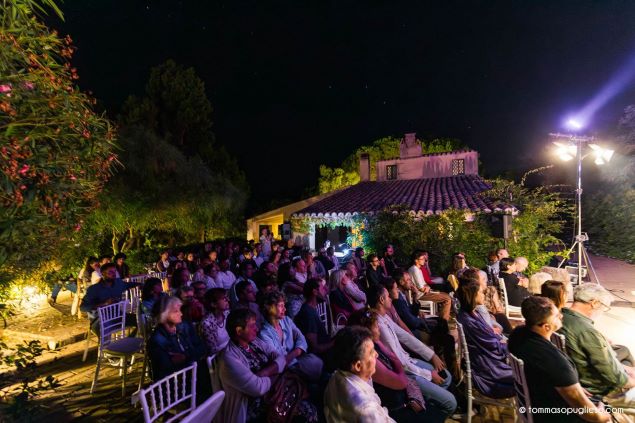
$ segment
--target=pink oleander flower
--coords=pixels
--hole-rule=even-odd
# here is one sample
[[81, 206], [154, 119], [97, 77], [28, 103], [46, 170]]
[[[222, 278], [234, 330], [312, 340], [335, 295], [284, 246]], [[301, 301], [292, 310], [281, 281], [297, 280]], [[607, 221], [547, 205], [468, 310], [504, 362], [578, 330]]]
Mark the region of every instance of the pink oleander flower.
[[0, 94], [8, 93], [11, 92], [12, 89], [10, 84], [3, 84], [1, 85], [0, 86]]
[[18, 173], [23, 176], [27, 173], [30, 168], [30, 166], [26, 164], [24, 164], [20, 170], [19, 169]]

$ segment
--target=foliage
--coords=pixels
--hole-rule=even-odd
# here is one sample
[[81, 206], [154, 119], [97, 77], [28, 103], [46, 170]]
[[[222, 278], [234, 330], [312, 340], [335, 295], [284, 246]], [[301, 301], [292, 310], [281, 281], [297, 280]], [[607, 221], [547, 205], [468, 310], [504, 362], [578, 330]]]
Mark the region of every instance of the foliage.
[[[344, 160], [340, 166], [333, 168], [323, 165], [319, 168], [320, 176], [318, 181], [319, 189], [319, 193], [325, 193], [344, 188], [358, 183], [360, 179], [359, 172], [359, 158], [362, 153], [368, 153], [370, 161], [371, 180], [376, 180], [376, 165], [377, 161], [385, 160], [399, 157], [400, 153], [399, 147], [401, 139], [390, 136], [375, 140], [371, 145], [362, 146]], [[428, 141], [416, 141], [422, 146], [422, 154], [428, 154], [454, 151], [465, 147], [461, 140], [446, 138], [441, 138]]]
[[[442, 273], [449, 267], [452, 255], [457, 252], [465, 252], [468, 264], [478, 267], [484, 267], [488, 252], [503, 245], [503, 240], [492, 237], [488, 214], [477, 214], [472, 222], [466, 220], [466, 213], [461, 210], [449, 210], [441, 214], [420, 218], [402, 206], [394, 206], [369, 219], [368, 228], [364, 235], [364, 245], [371, 251], [381, 252], [386, 244], [392, 244], [401, 263], [409, 263], [411, 253], [417, 249], [424, 249], [430, 252], [433, 271]], [[533, 272], [547, 263], [553, 253], [548, 252], [547, 247], [560, 242], [554, 235], [561, 231], [563, 220], [570, 208], [559, 199], [557, 194], [544, 187], [529, 189], [524, 187], [524, 179], [518, 184], [512, 181], [499, 180], [491, 181], [493, 188], [484, 194], [499, 203], [513, 203], [521, 212], [513, 218], [513, 236], [508, 240], [507, 247], [511, 255], [527, 257], [530, 263], [529, 272]]]
[[23, 268], [34, 267], [41, 257], [51, 256], [61, 240], [66, 238], [68, 233], [81, 227], [83, 217], [98, 204], [98, 195], [110, 177], [117, 158], [113, 151], [114, 134], [108, 119], [93, 111], [94, 100], [79, 91], [75, 85], [78, 75], [70, 63], [74, 49], [70, 37], [62, 38], [43, 24], [35, 14], [49, 8], [61, 15], [53, 1], [1, 0], [0, 5], [0, 266], [6, 276], [5, 266], [18, 263]]
[[635, 199], [635, 105], [630, 105], [625, 108], [623, 115], [619, 121], [618, 134], [614, 147], [616, 151], [609, 165], [601, 168], [601, 178], [586, 184], [591, 189], [585, 190], [583, 197], [583, 230], [588, 231], [590, 245], [595, 252], [630, 261], [635, 261], [635, 227], [632, 223], [635, 219], [635, 210], [633, 206]]

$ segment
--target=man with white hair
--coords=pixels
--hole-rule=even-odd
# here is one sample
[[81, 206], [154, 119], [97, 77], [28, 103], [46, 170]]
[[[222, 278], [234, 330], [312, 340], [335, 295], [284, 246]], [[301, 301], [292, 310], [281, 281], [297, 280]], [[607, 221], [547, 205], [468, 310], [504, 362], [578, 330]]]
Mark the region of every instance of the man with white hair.
[[571, 307], [562, 309], [563, 319], [563, 325], [559, 332], [565, 335], [567, 352], [577, 368], [581, 385], [594, 395], [603, 396], [605, 402], [615, 407], [635, 408], [635, 368], [623, 365], [618, 359], [610, 343], [599, 330], [594, 327], [594, 321], [604, 312], [609, 310], [613, 299], [612, 294], [600, 285], [593, 283], [585, 283], [576, 287], [574, 291], [574, 301]]

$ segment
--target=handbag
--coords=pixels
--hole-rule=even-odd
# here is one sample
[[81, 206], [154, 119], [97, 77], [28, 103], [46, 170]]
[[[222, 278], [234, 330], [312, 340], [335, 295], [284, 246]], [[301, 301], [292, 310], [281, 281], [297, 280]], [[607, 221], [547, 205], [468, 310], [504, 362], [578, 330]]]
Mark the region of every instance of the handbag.
[[267, 405], [266, 421], [269, 423], [290, 423], [296, 414], [299, 405], [302, 400], [308, 397], [308, 391], [305, 383], [298, 375], [288, 370], [287, 370], [278, 377], [265, 397], [265, 401]]

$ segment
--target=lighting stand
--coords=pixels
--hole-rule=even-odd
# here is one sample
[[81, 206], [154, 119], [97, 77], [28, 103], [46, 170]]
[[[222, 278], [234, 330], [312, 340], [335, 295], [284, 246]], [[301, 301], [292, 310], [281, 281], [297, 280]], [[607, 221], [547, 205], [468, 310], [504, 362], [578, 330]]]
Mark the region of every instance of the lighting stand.
[[596, 282], [596, 283], [600, 284], [600, 281], [594, 268], [587, 251], [583, 243], [589, 239], [588, 234], [583, 232], [580, 236], [576, 236], [575, 241], [562, 260], [556, 268], [561, 268], [567, 259], [577, 247], [578, 251], [578, 254], [582, 254], [578, 260], [578, 278], [577, 282], [578, 284], [582, 283], [582, 277], [581, 279], [582, 269], [582, 265], [583, 263], [593, 276], [593, 278]]

